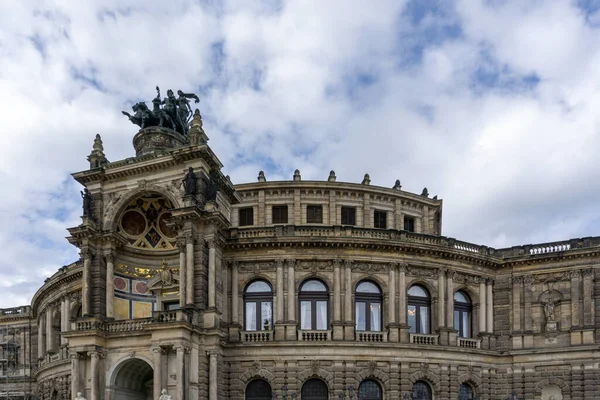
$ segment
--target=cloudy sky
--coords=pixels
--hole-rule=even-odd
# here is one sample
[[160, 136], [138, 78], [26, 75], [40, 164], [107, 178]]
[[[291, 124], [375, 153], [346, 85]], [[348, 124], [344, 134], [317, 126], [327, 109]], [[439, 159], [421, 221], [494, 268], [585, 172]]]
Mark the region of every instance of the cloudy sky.
[[259, 170], [264, 170], [268, 180], [290, 179], [297, 167], [305, 179], [324, 179], [334, 169], [339, 181], [360, 182], [367, 171], [374, 185], [391, 187], [398, 178], [406, 191], [420, 193], [424, 186], [444, 200], [444, 234], [475, 243], [501, 247], [600, 234], [600, 134], [600, 0], [394, 0], [360, 1], [324, 0], [88, 1], [0, 1], [0, 188], [0, 240], [4, 244], [0, 264], [0, 308], [28, 303], [43, 280], [61, 266], [77, 259], [77, 250], [66, 242], [66, 227], [79, 225], [81, 210], [80, 187], [69, 174], [85, 169], [94, 136], [100, 132], [109, 161], [134, 155], [131, 141], [136, 129], [119, 111], [128, 110], [133, 102], [153, 99], [156, 85], [197, 93], [211, 145], [235, 183], [255, 181]]

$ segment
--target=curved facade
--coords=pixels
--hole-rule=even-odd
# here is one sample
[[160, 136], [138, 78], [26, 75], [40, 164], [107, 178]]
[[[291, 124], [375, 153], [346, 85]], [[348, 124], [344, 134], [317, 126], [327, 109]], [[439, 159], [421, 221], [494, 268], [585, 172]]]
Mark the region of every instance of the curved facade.
[[337, 182], [333, 171], [326, 181], [303, 181], [298, 170], [290, 181], [268, 182], [261, 172], [257, 182], [234, 185], [220, 171], [221, 167], [196, 116], [185, 145], [157, 149], [162, 129], [141, 130], [136, 136], [138, 157], [110, 163], [105, 158], [99, 136], [89, 157], [91, 169], [72, 175], [90, 191], [81, 225], [69, 229], [69, 241], [81, 250], [81, 259], [60, 269], [37, 291], [30, 306], [1, 311], [0, 328], [19, 332], [12, 368], [21, 378], [5, 383], [13, 395], [47, 400], [74, 398], [79, 391], [88, 399], [157, 399], [163, 389], [175, 399], [418, 399], [505, 399], [512, 394], [521, 399], [600, 399], [599, 370], [600, 284], [596, 278], [600, 267], [600, 238], [584, 238], [555, 243], [495, 249], [442, 236], [442, 200], [402, 191], [399, 182], [392, 188], [371, 186], [367, 175], [362, 183]]

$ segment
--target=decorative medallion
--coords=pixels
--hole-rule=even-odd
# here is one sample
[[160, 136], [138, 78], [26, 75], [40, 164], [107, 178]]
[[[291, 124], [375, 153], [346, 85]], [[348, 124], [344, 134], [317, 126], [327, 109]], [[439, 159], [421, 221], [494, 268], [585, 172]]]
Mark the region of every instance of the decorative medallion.
[[170, 211], [173, 207], [170, 201], [159, 195], [147, 195], [133, 200], [127, 207], [120, 220], [118, 231], [124, 235], [132, 247], [154, 250], [169, 250], [175, 248], [175, 239], [176, 233], [168, 226], [167, 222], [171, 215]]

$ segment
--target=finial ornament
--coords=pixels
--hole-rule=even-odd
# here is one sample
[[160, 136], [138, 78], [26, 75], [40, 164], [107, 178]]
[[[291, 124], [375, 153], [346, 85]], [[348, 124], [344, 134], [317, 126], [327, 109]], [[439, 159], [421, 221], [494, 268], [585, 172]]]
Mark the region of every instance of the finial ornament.
[[265, 171], [259, 171], [258, 178], [258, 182], [266, 182], [266, 178], [264, 172]]
[[108, 161], [105, 156], [104, 152], [103, 143], [100, 135], [96, 134], [94, 141], [92, 150], [90, 154], [87, 159], [90, 163], [90, 169], [94, 168], [98, 168], [108, 163]]
[[202, 127], [203, 125], [202, 118], [198, 109], [197, 108], [194, 112], [191, 123], [191, 126], [187, 134], [189, 144], [193, 146], [198, 145], [205, 144], [209, 140], [207, 136]]
[[427, 187], [425, 187], [422, 192], [421, 195], [421, 196], [428, 197], [429, 197], [429, 193]]
[[298, 169], [296, 169], [293, 176], [293, 180], [296, 181], [301, 181], [301, 177], [300, 172]]
[[331, 170], [329, 174], [328, 181], [331, 182], [335, 182], [336, 180], [336, 175], [334, 170]]
[[368, 173], [364, 175], [364, 178], [362, 182], [363, 185], [370, 185], [370, 181], [371, 182], [369, 174]]

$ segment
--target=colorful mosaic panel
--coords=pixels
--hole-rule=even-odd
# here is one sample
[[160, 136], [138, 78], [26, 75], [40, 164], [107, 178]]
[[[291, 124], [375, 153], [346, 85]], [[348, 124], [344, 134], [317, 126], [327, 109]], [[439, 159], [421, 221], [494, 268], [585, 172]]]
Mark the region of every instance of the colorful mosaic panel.
[[149, 195], [135, 199], [131, 202], [123, 213], [121, 217], [118, 229], [128, 241], [130, 246], [140, 248], [155, 250], [164, 250], [173, 249], [175, 245], [175, 239], [176, 233], [168, 226], [167, 221], [171, 216], [170, 209], [172, 209], [172, 205], [170, 201], [158, 195]]

